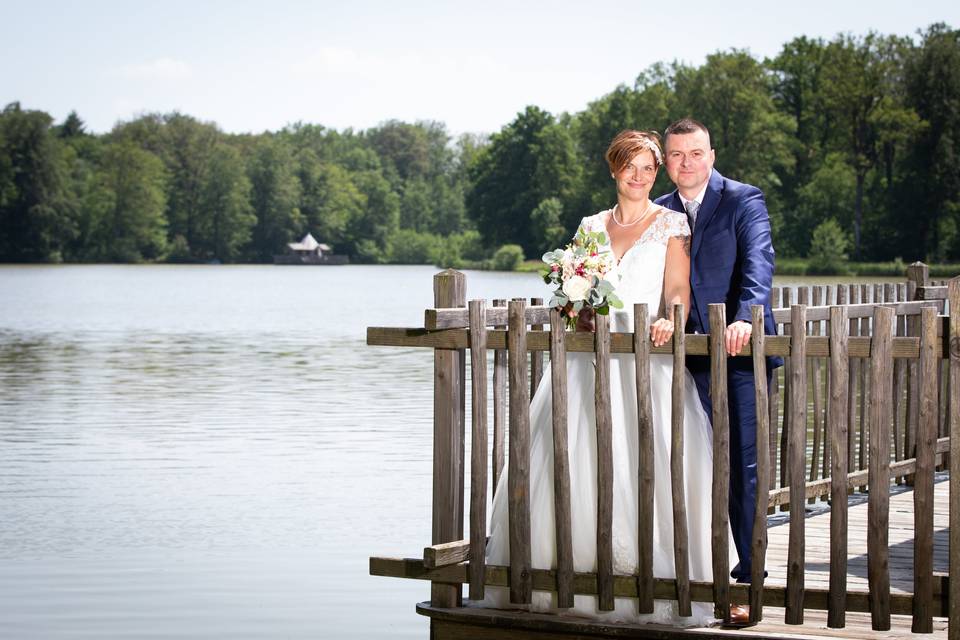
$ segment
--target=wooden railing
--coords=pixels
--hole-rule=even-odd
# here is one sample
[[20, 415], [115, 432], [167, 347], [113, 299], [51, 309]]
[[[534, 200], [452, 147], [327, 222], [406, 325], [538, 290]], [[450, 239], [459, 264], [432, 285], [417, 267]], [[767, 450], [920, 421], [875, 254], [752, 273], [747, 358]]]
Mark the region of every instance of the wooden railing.
[[[758, 456], [758, 486], [769, 486], [770, 493], [758, 492], [753, 537], [753, 573], [751, 585], [689, 581], [683, 475], [683, 365], [686, 355], [710, 356], [714, 458], [712, 540], [713, 576], [728, 576], [729, 419], [726, 408], [726, 356], [721, 339], [726, 322], [724, 305], [710, 305], [710, 335], [687, 335], [677, 325], [672, 343], [654, 348], [648, 339], [649, 315], [645, 304], [633, 307], [633, 332], [610, 333], [607, 317], [598, 316], [595, 333], [567, 333], [559, 313], [536, 303], [471, 300], [466, 309], [464, 274], [449, 270], [434, 277], [436, 308], [425, 311], [425, 329], [368, 328], [367, 344], [434, 348], [435, 355], [433, 539], [421, 562], [371, 558], [371, 573], [431, 579], [431, 604], [440, 607], [459, 607], [462, 583], [468, 582], [470, 599], [482, 599], [486, 585], [509, 586], [511, 603], [530, 603], [533, 589], [557, 591], [560, 608], [572, 606], [574, 594], [596, 594], [600, 610], [612, 610], [615, 597], [637, 597], [640, 613], [653, 611], [653, 598], [677, 600], [681, 615], [690, 615], [691, 601], [714, 602], [718, 616], [727, 617], [730, 602], [750, 602], [752, 619], [762, 619], [764, 605], [784, 606], [787, 624], [802, 624], [805, 609], [827, 609], [830, 627], [844, 627], [846, 611], [870, 611], [874, 630], [890, 629], [890, 614], [912, 614], [914, 632], [931, 632], [933, 614], [950, 613], [950, 638], [960, 638], [960, 588], [945, 576], [935, 585], [933, 570], [933, 494], [936, 457], [950, 453], [950, 577], [960, 570], [960, 436], [960, 380], [960, 277], [943, 286], [915, 281], [910, 302], [895, 302], [891, 296], [865, 304], [856, 289], [839, 289], [835, 306], [824, 290], [799, 291], [800, 299], [814, 301], [774, 312], [786, 335], [764, 337], [762, 307], [753, 308], [753, 339], [741, 356], [752, 358], [757, 384], [757, 450], [771, 453]], [[565, 353], [595, 352], [598, 468], [597, 574], [573, 572], [567, 434]], [[610, 354], [632, 354], [636, 369], [639, 438], [638, 571], [632, 576], [614, 575], [611, 537], [613, 489], [609, 383]], [[550, 352], [551, 370], [557, 558], [553, 571], [531, 567], [529, 447], [529, 401], [541, 373], [543, 352]], [[673, 355], [671, 472], [676, 580], [653, 577], [653, 484], [666, 479], [653, 477], [649, 364], [651, 354]], [[806, 589], [804, 584], [805, 518], [791, 518], [786, 587], [764, 584], [768, 507], [782, 506], [802, 516], [808, 499], [828, 495], [830, 502], [830, 589]], [[914, 494], [914, 593], [890, 593], [888, 526], [891, 481], [905, 478], [912, 482]], [[847, 493], [858, 487], [868, 487], [868, 593], [847, 593]], [[510, 566], [485, 566], [486, 525], [490, 467], [494, 486], [503, 471], [508, 428], [510, 453], [508, 463]], [[469, 511], [464, 502], [465, 349], [471, 351], [471, 443]], [[487, 351], [493, 351], [493, 458], [488, 447]], [[785, 357], [784, 382], [766, 390], [766, 358], [772, 355]], [[782, 304], [791, 303], [791, 290], [775, 291]], [[813, 446], [807, 446], [808, 428], [813, 428]], [[469, 536], [462, 530], [468, 512]], [[949, 315], [938, 315], [948, 301]], [[777, 406], [783, 397], [782, 423]]]

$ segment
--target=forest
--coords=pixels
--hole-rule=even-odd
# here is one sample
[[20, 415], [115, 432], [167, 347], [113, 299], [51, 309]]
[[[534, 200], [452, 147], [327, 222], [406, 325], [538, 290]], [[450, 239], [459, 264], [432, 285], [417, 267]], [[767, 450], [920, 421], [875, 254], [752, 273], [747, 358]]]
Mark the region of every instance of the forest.
[[[717, 51], [699, 66], [661, 61], [639, 72], [632, 86], [620, 85], [576, 113], [553, 114], [529, 105], [497, 133], [451, 135], [443, 123], [387, 121], [369, 130], [339, 130], [299, 121], [273, 133], [233, 134], [183, 113], [145, 114], [94, 135], [75, 111], [58, 123], [47, 113], [12, 102], [0, 111], [0, 261], [21, 263], [100, 262], [266, 262], [307, 231], [355, 262], [510, 268], [566, 242], [582, 217], [613, 205], [616, 194], [602, 155], [613, 136], [624, 128], [662, 131], [673, 119], [690, 115], [710, 127], [717, 168], [726, 176], [761, 187], [768, 203], [778, 260], [804, 260], [828, 272], [849, 261], [960, 262], [960, 32], [941, 22], [908, 37], [877, 34], [840, 34], [830, 40], [798, 37], [783, 45], [777, 56], [761, 60], [744, 50]], [[673, 189], [661, 170], [653, 195]]]

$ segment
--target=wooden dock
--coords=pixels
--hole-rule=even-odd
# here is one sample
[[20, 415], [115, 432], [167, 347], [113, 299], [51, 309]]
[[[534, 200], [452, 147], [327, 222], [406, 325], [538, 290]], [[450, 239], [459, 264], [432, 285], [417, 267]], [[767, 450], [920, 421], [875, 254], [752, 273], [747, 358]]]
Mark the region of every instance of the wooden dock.
[[[605, 624], [575, 617], [476, 608], [467, 603], [461, 608], [438, 608], [422, 602], [417, 608], [419, 614], [432, 618], [435, 640], [470, 638], [501, 638], [504, 626], [519, 640], [553, 638], [661, 638], [673, 640], [704, 637], [792, 640], [833, 637], [873, 639], [917, 638], [911, 631], [911, 615], [892, 614], [890, 631], [872, 631], [870, 613], [848, 612], [844, 630], [827, 627], [827, 611], [807, 610], [802, 625], [785, 625], [783, 607], [764, 606], [765, 619], [755, 626], [743, 629], [728, 629], [720, 627], [681, 629], [656, 625]], [[911, 594], [913, 589], [914, 493], [906, 486], [891, 491], [890, 510], [890, 573], [892, 594]], [[849, 509], [848, 573], [847, 580], [850, 594], [865, 598], [868, 591], [867, 562], [867, 502], [865, 497], [853, 497]], [[807, 552], [805, 569], [806, 583], [809, 588], [826, 590], [829, 586], [829, 509], [809, 509], [806, 518]], [[789, 513], [769, 517], [766, 586], [785, 588], [789, 542]], [[934, 574], [945, 574], [948, 568], [948, 548], [949, 484], [947, 474], [938, 474], [934, 493]], [[934, 618], [932, 633], [920, 636], [933, 640], [947, 638], [946, 611]]]
[[[925, 264], [909, 267], [906, 285], [850, 285], [799, 290], [795, 306], [789, 288], [772, 292], [780, 336], [764, 336], [762, 307], [754, 305], [752, 341], [740, 355], [751, 357], [756, 381], [765, 381], [768, 356], [782, 356], [786, 364], [769, 389], [757, 384], [757, 438], [759, 487], [752, 539], [754, 564], [751, 585], [689, 580], [682, 461], [683, 363], [686, 355], [710, 356], [712, 397], [726, 397], [725, 307], [711, 304], [709, 335], [686, 335], [678, 325], [672, 343], [655, 347], [649, 343], [647, 305], [634, 305], [632, 331], [611, 333], [606, 316], [597, 316], [595, 333], [566, 332], [558, 311], [535, 301], [466, 301], [464, 274], [449, 270], [434, 277], [435, 308], [426, 310], [423, 328], [368, 327], [367, 344], [434, 349], [433, 535], [421, 558], [370, 558], [370, 574], [430, 581], [430, 603], [418, 604], [418, 612], [431, 618], [431, 639], [498, 638], [520, 639], [738, 637], [761, 638], [897, 638], [917, 634], [960, 640], [960, 579], [960, 552], [949, 557], [948, 548], [960, 549], [960, 276], [947, 283], [929, 283]], [[612, 354], [633, 354], [638, 401], [649, 396], [649, 359], [653, 353], [672, 354], [674, 378], [669, 481], [672, 487], [677, 578], [662, 578], [652, 575], [652, 519], [643, 516], [653, 499], [651, 438], [643, 436], [651, 421], [649, 403], [639, 402], [638, 569], [634, 575], [614, 575], [611, 545], [612, 481], [607, 368]], [[565, 360], [568, 352], [594, 353], [597, 376], [595, 395], [598, 456], [597, 572], [575, 573], [571, 560], [566, 398]], [[551, 374], [557, 556], [553, 569], [532, 567], [530, 557], [529, 402], [542, 374], [545, 352], [555, 364]], [[754, 627], [739, 630], [711, 627], [694, 629], [602, 623], [568, 614], [546, 615], [525, 612], [533, 591], [555, 591], [560, 611], [573, 605], [573, 594], [596, 595], [599, 610], [613, 610], [614, 598], [636, 598], [639, 613], [653, 611], [653, 598], [675, 600], [683, 616], [693, 602], [713, 602], [719, 615], [730, 621], [730, 603], [749, 604]], [[729, 423], [725, 402], [713, 402], [712, 575], [728, 576]], [[506, 472], [510, 498], [510, 558], [506, 566], [486, 564], [486, 508], [491, 482]], [[487, 586], [510, 587], [511, 611], [472, 608]], [[492, 424], [488, 421], [487, 356], [492, 351]], [[468, 432], [473, 446], [468, 460], [464, 446]]]

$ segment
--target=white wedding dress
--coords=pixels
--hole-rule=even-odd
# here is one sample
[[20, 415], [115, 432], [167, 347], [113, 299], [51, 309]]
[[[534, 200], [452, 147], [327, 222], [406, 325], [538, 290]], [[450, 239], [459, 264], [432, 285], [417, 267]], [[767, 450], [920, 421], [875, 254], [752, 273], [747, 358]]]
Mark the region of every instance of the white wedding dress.
[[[594, 399], [595, 377], [593, 353], [568, 353], [568, 436], [574, 572], [596, 572], [597, 454]], [[613, 562], [615, 574], [636, 574], [638, 559], [637, 507], [638, 499], [638, 446], [635, 365], [631, 354], [612, 354], [610, 368], [613, 451]], [[712, 581], [711, 541], [712, 432], [690, 373], [686, 373], [684, 413], [684, 463], [686, 508], [689, 537], [689, 579]], [[652, 315], [660, 311], [667, 241], [670, 237], [690, 235], [685, 214], [664, 209], [608, 276], [625, 308], [611, 311], [611, 331], [632, 332], [634, 303], [646, 303]], [[547, 367], [530, 406], [530, 484], [532, 567], [539, 570], [556, 568], [556, 554], [550, 371]], [[651, 355], [651, 370], [655, 471], [654, 522], [654, 576], [662, 578], [675, 578], [670, 468], [672, 355]], [[615, 611], [599, 611], [595, 596], [576, 595], [573, 609], [557, 609], [555, 592], [534, 591], [529, 610], [594, 618], [606, 622], [656, 623], [701, 627], [715, 622], [712, 603], [692, 603], [692, 617], [680, 617], [676, 601], [655, 600], [655, 613], [640, 615], [636, 598], [615, 598]], [[509, 539], [507, 473], [503, 473], [495, 490], [486, 560], [489, 565], [509, 565]], [[508, 588], [488, 587], [481, 607], [510, 608]], [[584, 218], [580, 225], [590, 231], [605, 231], [602, 213]]]

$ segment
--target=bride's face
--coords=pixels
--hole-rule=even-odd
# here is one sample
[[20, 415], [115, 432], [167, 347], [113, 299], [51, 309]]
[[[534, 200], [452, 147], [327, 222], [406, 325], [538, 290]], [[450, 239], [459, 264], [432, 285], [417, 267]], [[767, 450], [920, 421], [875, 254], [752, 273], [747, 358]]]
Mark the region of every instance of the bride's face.
[[615, 176], [617, 185], [618, 196], [631, 201], [643, 201], [647, 199], [657, 175], [657, 166], [652, 152], [648, 150], [643, 150], [634, 155], [623, 169]]

